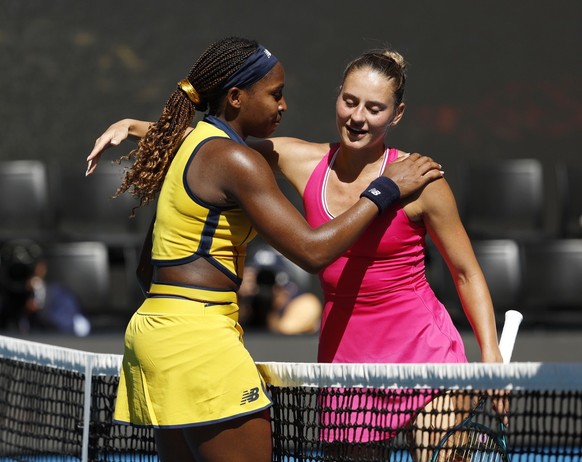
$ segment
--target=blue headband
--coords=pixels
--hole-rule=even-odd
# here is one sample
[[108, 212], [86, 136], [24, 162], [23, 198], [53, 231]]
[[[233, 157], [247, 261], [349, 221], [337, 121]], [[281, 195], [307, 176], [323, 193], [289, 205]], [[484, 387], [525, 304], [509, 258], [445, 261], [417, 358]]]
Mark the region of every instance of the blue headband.
[[249, 86], [260, 80], [263, 77], [273, 68], [278, 61], [277, 58], [261, 45], [249, 56], [241, 68], [236, 71], [222, 86], [222, 90], [227, 90], [232, 87], [244, 88]]

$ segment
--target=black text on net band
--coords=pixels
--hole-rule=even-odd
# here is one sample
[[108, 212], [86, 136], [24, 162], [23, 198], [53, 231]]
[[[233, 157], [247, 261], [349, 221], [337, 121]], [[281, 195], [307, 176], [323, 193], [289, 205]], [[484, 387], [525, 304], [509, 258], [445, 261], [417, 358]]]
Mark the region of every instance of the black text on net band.
[[[355, 364], [257, 363], [258, 369], [265, 378], [273, 401], [271, 410], [273, 433], [273, 461], [389, 460], [410, 461], [411, 446], [407, 436], [414, 424], [414, 406], [440, 394], [453, 394], [470, 399], [485, 390], [508, 390], [510, 395], [509, 454], [512, 461], [582, 461], [582, 363], [449, 364]], [[89, 353], [0, 336], [0, 461], [149, 461], [157, 460], [152, 430], [111, 424], [121, 356]], [[479, 419], [497, 419], [497, 414], [486, 405]], [[385, 409], [396, 402], [404, 402], [402, 414]], [[358, 423], [358, 415], [365, 415], [366, 419]]]

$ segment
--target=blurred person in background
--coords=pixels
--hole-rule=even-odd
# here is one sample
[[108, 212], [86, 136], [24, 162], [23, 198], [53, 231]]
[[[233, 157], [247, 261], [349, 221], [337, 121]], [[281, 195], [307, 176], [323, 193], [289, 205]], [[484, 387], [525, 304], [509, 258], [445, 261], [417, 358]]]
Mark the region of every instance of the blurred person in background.
[[244, 278], [238, 293], [241, 312], [242, 324], [251, 328], [265, 328], [272, 332], [289, 335], [316, 333], [319, 329], [322, 310], [322, 303], [319, 297], [309, 290], [310, 275], [267, 244], [260, 244], [250, 251], [244, 270]]
[[36, 332], [59, 332], [83, 337], [89, 334], [91, 330], [91, 324], [82, 312], [79, 300], [69, 289], [57, 282], [47, 281], [48, 264], [41, 246], [34, 241], [25, 239], [19, 239], [5, 242], [0, 250], [0, 328], [15, 331], [24, 334]]

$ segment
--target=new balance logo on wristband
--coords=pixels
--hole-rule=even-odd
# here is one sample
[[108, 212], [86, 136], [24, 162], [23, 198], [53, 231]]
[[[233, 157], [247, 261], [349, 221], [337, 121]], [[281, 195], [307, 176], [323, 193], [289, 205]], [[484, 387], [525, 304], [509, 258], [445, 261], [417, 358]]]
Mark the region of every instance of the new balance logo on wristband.
[[365, 197], [373, 202], [378, 208], [380, 213], [384, 212], [389, 207], [400, 198], [400, 191], [397, 185], [391, 179], [382, 176], [372, 181], [369, 186], [359, 197]]
[[242, 405], [250, 403], [257, 400], [259, 397], [259, 389], [260, 388], [256, 387], [249, 390], [245, 390], [242, 395], [242, 397], [240, 405]]

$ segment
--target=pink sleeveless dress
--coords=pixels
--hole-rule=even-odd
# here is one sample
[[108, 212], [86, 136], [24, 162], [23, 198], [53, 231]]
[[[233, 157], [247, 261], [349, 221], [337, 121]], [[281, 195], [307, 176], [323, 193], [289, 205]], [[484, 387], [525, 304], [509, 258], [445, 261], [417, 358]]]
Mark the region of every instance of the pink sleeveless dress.
[[[409, 220], [401, 205], [397, 203], [376, 219], [349, 250], [319, 274], [324, 296], [324, 302], [318, 350], [318, 361], [330, 363], [458, 363], [467, 362], [463, 342], [446, 309], [438, 300], [425, 278], [425, 227]], [[314, 227], [333, 219], [325, 205], [327, 179], [339, 147], [334, 146], [315, 169], [306, 186], [303, 201], [307, 221]], [[381, 405], [395, 411], [388, 425], [396, 430], [410, 420], [410, 412], [401, 412], [407, 409], [422, 407], [426, 401], [426, 397], [400, 396], [383, 397], [382, 403], [371, 403], [370, 409]], [[372, 435], [364, 429], [340, 434], [324, 433], [323, 438], [329, 441], [339, 440], [364, 441], [389, 438], [392, 434]], [[351, 413], [350, 423], [365, 421], [367, 412]], [[389, 148], [384, 163], [394, 161], [398, 153], [397, 149]], [[321, 417], [328, 422], [336, 417], [333, 411]], [[334, 409], [338, 403], [327, 402], [328, 408]]]
[[[467, 362], [462, 340], [445, 308], [436, 297], [425, 277], [425, 227], [410, 221], [399, 202], [376, 219], [353, 246], [347, 252], [326, 268], [319, 275], [324, 295], [324, 305], [319, 343], [318, 362], [363, 363], [450, 363]], [[325, 202], [326, 180], [338, 148], [334, 146], [315, 169], [306, 186], [303, 201], [307, 221], [313, 226], [318, 226], [334, 218], [327, 210]], [[395, 161], [398, 150], [392, 148], [388, 151], [387, 162]]]

